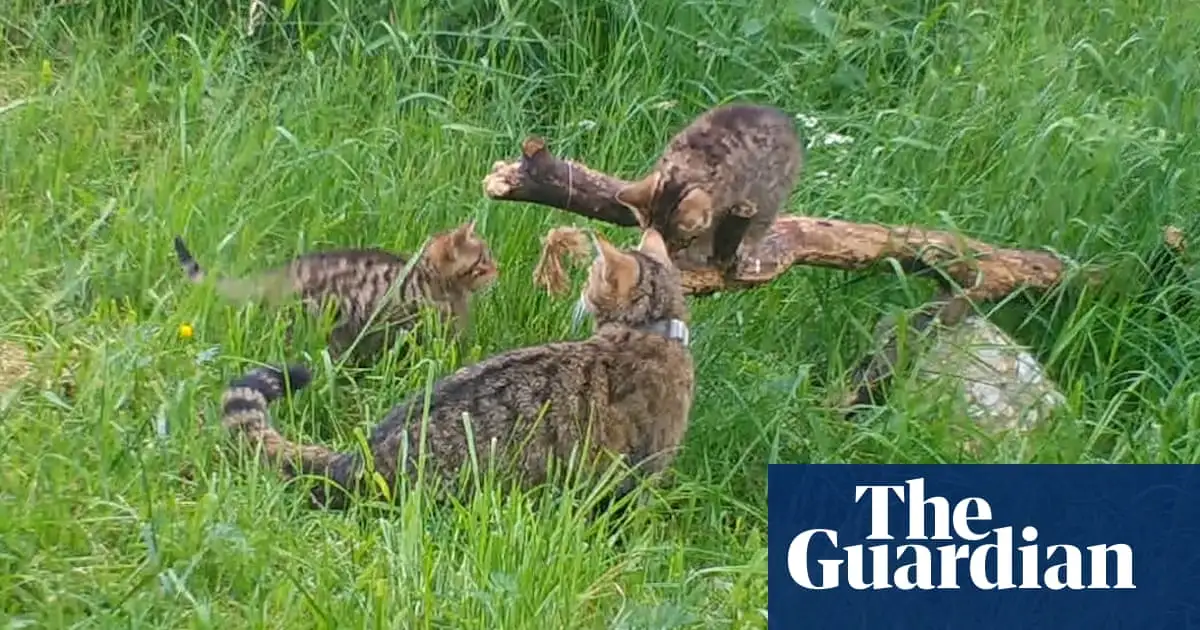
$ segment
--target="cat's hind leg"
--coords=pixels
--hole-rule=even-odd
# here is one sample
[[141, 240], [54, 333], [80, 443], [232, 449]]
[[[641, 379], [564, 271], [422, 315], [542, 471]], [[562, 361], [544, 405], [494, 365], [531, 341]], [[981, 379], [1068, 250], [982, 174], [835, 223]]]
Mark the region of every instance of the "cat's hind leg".
[[[770, 273], [770, 269], [766, 268], [763, 263], [763, 252], [760, 247], [770, 233], [774, 225], [774, 220], [764, 220], [761, 216], [751, 219], [739, 244], [738, 258], [746, 263], [750, 271], [755, 274], [764, 273]], [[774, 265], [778, 263], [770, 263]]]
[[605, 514], [618, 533], [623, 532], [625, 523], [632, 513], [638, 507], [636, 497], [630, 496], [637, 482], [636, 478], [627, 478], [618, 483], [612, 490], [598, 498], [587, 514], [593, 522]]
[[756, 248], [766, 237], [771, 231], [775, 222], [774, 220], [767, 220], [759, 215], [749, 220], [741, 238], [740, 247], [745, 253]]
[[360, 323], [351, 319], [343, 318], [336, 321], [329, 333], [327, 345], [330, 357], [335, 363], [347, 358], [352, 358], [351, 353], [359, 348], [355, 345], [362, 328]]
[[292, 349], [295, 343], [295, 326], [296, 322], [295, 318], [290, 318], [284, 330], [284, 337], [285, 347], [290, 350]]
[[711, 248], [706, 246], [694, 244], [680, 251], [673, 256], [672, 261], [677, 268], [681, 271], [697, 271], [706, 269], [711, 266], [710, 260], [710, 252]]

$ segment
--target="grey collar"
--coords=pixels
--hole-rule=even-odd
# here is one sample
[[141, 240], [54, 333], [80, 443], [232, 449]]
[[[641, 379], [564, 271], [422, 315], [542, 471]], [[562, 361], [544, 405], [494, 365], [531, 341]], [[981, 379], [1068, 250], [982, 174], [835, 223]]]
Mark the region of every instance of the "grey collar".
[[637, 328], [640, 330], [661, 335], [668, 339], [680, 341], [684, 347], [688, 347], [690, 342], [690, 332], [688, 326], [682, 320], [671, 318], [655, 320]]

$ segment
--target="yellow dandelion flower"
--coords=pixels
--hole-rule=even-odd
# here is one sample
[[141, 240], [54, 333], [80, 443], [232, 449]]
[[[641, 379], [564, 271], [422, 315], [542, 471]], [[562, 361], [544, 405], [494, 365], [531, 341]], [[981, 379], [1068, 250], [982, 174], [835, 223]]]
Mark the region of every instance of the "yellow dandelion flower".
[[187, 323], [182, 323], [178, 329], [178, 333], [180, 337], [185, 339], [189, 339], [194, 335], [194, 330], [192, 326]]

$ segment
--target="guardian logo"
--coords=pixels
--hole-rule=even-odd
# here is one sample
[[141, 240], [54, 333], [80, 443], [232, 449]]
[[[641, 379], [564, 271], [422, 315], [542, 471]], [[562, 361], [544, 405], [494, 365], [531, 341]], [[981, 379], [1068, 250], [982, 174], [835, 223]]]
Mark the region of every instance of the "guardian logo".
[[1146, 628], [1200, 628], [1200, 465], [1022, 464], [772, 464], [768, 466], [767, 503], [768, 629], [875, 630], [953, 629], [968, 630]]
[[[853, 502], [869, 512], [870, 531], [865, 540], [877, 543], [844, 545], [836, 527], [808, 528], [793, 537], [787, 547], [787, 571], [791, 580], [804, 589], [819, 591], [847, 586], [854, 590], [956, 590], [966, 585], [983, 590], [1087, 590], [1134, 589], [1134, 550], [1126, 543], [1096, 541], [1083, 547], [1041, 541], [1036, 523], [1007, 523], [1002, 515], [994, 515], [990, 503], [982, 497], [970, 497], [954, 502], [936, 494], [927, 496], [925, 477], [916, 477], [894, 485], [855, 485], [845, 489], [853, 494]], [[906, 528], [894, 532], [893, 510], [906, 510]]]

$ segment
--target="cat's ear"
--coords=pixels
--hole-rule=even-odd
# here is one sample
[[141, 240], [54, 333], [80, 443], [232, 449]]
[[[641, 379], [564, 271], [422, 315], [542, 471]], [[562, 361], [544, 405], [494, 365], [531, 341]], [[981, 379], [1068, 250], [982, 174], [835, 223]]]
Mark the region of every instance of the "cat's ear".
[[650, 223], [650, 209], [654, 198], [657, 193], [661, 180], [661, 173], [654, 171], [641, 180], [632, 183], [619, 190], [615, 195], [616, 201], [630, 210], [641, 227], [647, 227]]
[[711, 225], [713, 216], [713, 205], [711, 196], [701, 188], [691, 188], [680, 200], [675, 215], [678, 228], [685, 233], [691, 233], [703, 231]]
[[454, 232], [454, 238], [456, 243], [462, 243], [475, 234], [476, 219], [473, 219], [468, 222], [459, 226]]
[[639, 247], [640, 251], [665, 264], [669, 265], [673, 264], [664, 240], [660, 233], [652, 228], [643, 231], [642, 237]]
[[621, 254], [619, 250], [600, 235], [595, 230], [587, 229], [586, 231], [589, 237], [593, 250], [594, 255], [603, 263], [610, 259], [614, 259], [616, 254]]
[[637, 261], [633, 257], [614, 246], [602, 237], [593, 231], [589, 230], [593, 246], [596, 252], [598, 262], [600, 266], [601, 276], [610, 287], [617, 288], [627, 284], [631, 279], [636, 278], [637, 268]]
[[451, 250], [458, 250], [465, 247], [474, 236], [475, 220], [472, 220], [457, 227], [452, 230], [450, 235]]

